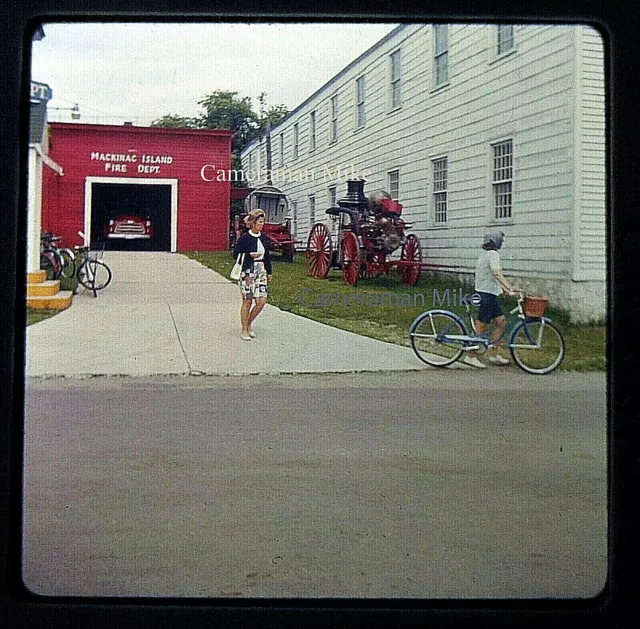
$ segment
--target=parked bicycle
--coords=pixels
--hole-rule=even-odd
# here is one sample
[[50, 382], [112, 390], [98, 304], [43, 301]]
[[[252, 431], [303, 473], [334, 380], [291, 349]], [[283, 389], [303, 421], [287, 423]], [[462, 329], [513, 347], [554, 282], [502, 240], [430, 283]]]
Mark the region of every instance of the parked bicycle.
[[[500, 339], [492, 340], [485, 334], [481, 335], [477, 333], [474, 320], [468, 302], [466, 306], [469, 328], [461, 316], [448, 310], [435, 309], [424, 312], [415, 319], [410, 328], [409, 335], [414, 352], [424, 363], [437, 367], [445, 367], [454, 363], [469, 352], [483, 353]], [[565, 353], [565, 342], [562, 334], [550, 318], [543, 316], [548, 300], [539, 298], [529, 297], [519, 294], [517, 305], [509, 314], [517, 314], [517, 318], [511, 328], [507, 345], [516, 364], [529, 374], [548, 374], [562, 363]]]
[[69, 278], [73, 277], [76, 271], [75, 254], [72, 249], [60, 247], [62, 237], [57, 236], [50, 232], [44, 232], [41, 237], [41, 255], [40, 268], [46, 271], [47, 279], [54, 280], [64, 277]]
[[100, 259], [104, 251], [104, 245], [102, 249], [92, 251], [88, 245], [74, 247], [81, 260], [76, 271], [76, 277], [80, 285], [87, 289], [92, 291], [94, 297], [97, 297], [97, 291], [101, 290], [108, 286], [112, 279], [112, 274], [111, 270], [105, 262]]

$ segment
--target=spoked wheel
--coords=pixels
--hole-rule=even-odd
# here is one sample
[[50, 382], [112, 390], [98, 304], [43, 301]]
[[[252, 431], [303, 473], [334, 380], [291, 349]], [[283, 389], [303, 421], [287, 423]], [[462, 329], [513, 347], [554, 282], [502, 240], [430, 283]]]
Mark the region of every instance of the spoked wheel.
[[445, 367], [457, 361], [463, 354], [463, 344], [462, 340], [448, 339], [449, 335], [459, 336], [468, 334], [464, 324], [450, 314], [442, 311], [427, 311], [418, 317], [411, 326], [409, 333], [412, 347], [419, 359], [429, 365], [437, 367]]
[[509, 343], [509, 347], [513, 358], [517, 365], [528, 373], [540, 375], [549, 373], [558, 367], [563, 360], [565, 353], [565, 344], [562, 334], [552, 322], [542, 319], [527, 319], [514, 328]]
[[341, 262], [343, 274], [345, 282], [353, 286], [357, 284], [359, 276], [361, 263], [361, 256], [358, 241], [356, 236], [353, 232], [345, 231], [343, 235]]
[[75, 275], [76, 269], [75, 259], [73, 254], [70, 250], [62, 249], [60, 251], [63, 262], [61, 273], [63, 277], [67, 278], [71, 278]]
[[63, 265], [60, 257], [51, 251], [45, 251], [41, 253], [40, 262], [40, 268], [45, 271], [47, 280], [56, 280], [60, 278]]
[[328, 274], [332, 258], [333, 251], [333, 247], [330, 233], [327, 227], [321, 223], [316, 223], [309, 234], [306, 252], [306, 256], [309, 273], [312, 277], [324, 279]]
[[87, 289], [96, 291], [105, 288], [111, 282], [112, 274], [108, 266], [103, 261], [90, 259], [83, 263], [78, 270], [78, 279], [81, 285]]
[[401, 261], [410, 262], [415, 263], [410, 265], [409, 264], [401, 266], [401, 272], [403, 283], [415, 286], [420, 278], [421, 272], [420, 265], [422, 261], [422, 255], [421, 246], [418, 238], [411, 233], [407, 238], [401, 253]]

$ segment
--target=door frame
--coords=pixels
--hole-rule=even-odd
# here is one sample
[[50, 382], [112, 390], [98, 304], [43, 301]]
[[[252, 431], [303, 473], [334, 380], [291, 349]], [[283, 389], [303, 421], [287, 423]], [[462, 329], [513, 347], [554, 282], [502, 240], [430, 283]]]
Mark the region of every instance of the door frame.
[[174, 178], [168, 179], [152, 178], [112, 177], [103, 177], [87, 176], [85, 180], [84, 228], [85, 242], [88, 245], [91, 241], [92, 185], [96, 183], [120, 184], [163, 185], [171, 185], [171, 203], [170, 252], [177, 252], [177, 230], [178, 208], [178, 179]]

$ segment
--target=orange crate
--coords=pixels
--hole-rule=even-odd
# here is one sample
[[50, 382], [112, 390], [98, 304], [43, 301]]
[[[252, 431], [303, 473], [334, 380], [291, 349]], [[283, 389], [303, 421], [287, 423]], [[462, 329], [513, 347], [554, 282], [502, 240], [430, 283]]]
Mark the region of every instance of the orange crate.
[[525, 316], [534, 318], [543, 316], [548, 305], [549, 301], [548, 299], [539, 297], [526, 296], [523, 303], [523, 309]]

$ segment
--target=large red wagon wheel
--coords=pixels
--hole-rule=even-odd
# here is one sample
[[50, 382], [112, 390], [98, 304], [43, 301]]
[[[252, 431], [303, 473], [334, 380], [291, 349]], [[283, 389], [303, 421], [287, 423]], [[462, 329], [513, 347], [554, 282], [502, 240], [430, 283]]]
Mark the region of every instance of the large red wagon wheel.
[[401, 266], [401, 273], [404, 284], [415, 286], [420, 278], [421, 270], [422, 255], [421, 246], [418, 238], [411, 233], [407, 238], [401, 253], [401, 261], [415, 263]]
[[309, 234], [306, 252], [307, 263], [309, 274], [313, 277], [323, 279], [328, 275], [333, 252], [333, 247], [330, 233], [327, 227], [321, 223], [316, 223]]
[[343, 237], [341, 256], [341, 262], [344, 280], [349, 284], [353, 286], [357, 285], [360, 270], [361, 260], [359, 245], [356, 235], [352, 232], [344, 232]]

